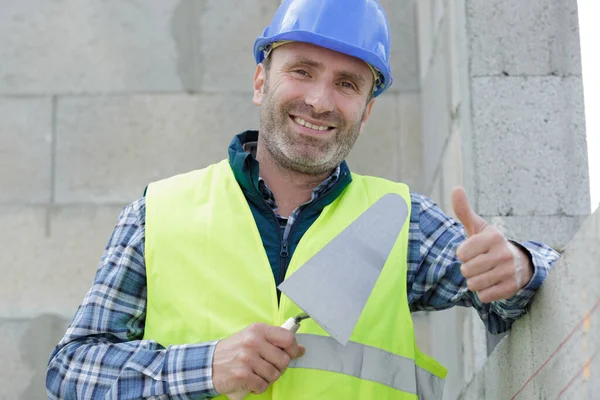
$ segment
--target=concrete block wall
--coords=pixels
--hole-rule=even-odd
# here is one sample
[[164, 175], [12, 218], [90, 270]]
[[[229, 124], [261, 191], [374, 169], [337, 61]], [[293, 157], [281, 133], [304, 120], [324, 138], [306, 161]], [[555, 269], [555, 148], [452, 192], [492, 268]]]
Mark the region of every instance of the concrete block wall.
[[[73, 0], [0, 0], [0, 179], [0, 273], [0, 398], [45, 399], [44, 379], [47, 360], [93, 280], [98, 262], [122, 207], [140, 197], [147, 182], [210, 164], [227, 156], [227, 145], [236, 132], [258, 128], [258, 110], [250, 103], [254, 70], [252, 51], [253, 39], [262, 32], [280, 0], [178, 0], [78, 2]], [[389, 1], [382, 1], [390, 16], [394, 34], [392, 60], [396, 81], [392, 89], [377, 101], [370, 121], [348, 160], [355, 172], [403, 180], [417, 190], [422, 188], [421, 129], [415, 10], [414, 3]]]
[[481, 370], [460, 395], [460, 399], [550, 399], [559, 398], [583, 400], [596, 399], [600, 390], [600, 284], [600, 212], [596, 211], [593, 215], [587, 218], [575, 236], [567, 246], [562, 258], [553, 270], [537, 295], [529, 313], [515, 324], [509, 335], [502, 340]]
[[[533, 1], [526, 4], [518, 1], [472, 1], [422, 0], [417, 3], [417, 11], [423, 134], [423, 181], [428, 193], [449, 215], [453, 215], [450, 200], [451, 189], [458, 185], [464, 186], [476, 211], [504, 230], [507, 236], [517, 240], [538, 240], [562, 250], [577, 231], [582, 220], [589, 212], [589, 194], [581, 70], [576, 1]], [[469, 310], [455, 309], [428, 315], [433, 355], [451, 368], [447, 381], [445, 399], [455, 399], [463, 384], [479, 370], [498, 339], [487, 334], [477, 315]]]

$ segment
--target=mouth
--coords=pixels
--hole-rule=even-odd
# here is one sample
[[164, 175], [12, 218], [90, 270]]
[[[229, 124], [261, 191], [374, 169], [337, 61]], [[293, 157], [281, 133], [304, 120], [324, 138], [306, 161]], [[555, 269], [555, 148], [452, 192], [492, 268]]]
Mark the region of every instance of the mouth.
[[314, 134], [325, 133], [331, 132], [335, 127], [324, 124], [317, 124], [309, 122], [302, 118], [293, 115], [289, 115], [289, 116], [293, 123], [303, 128], [309, 132]]

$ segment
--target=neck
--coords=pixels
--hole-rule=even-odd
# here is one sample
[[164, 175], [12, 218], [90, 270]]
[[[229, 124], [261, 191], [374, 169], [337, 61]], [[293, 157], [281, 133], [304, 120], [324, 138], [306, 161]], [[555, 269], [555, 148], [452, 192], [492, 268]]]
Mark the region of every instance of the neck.
[[274, 160], [272, 156], [259, 144], [256, 157], [260, 164], [260, 175], [272, 192], [278, 205], [278, 214], [283, 217], [287, 217], [298, 207], [311, 199], [312, 191], [329, 176], [330, 171], [317, 175], [309, 175], [300, 173], [284, 168]]

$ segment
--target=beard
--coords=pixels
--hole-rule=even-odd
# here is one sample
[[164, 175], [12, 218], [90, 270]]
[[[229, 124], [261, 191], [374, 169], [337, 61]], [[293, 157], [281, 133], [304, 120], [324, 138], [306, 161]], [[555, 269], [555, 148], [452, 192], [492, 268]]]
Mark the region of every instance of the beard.
[[[265, 149], [279, 166], [287, 170], [303, 174], [316, 176], [331, 172], [343, 161], [353, 147], [360, 132], [361, 123], [367, 107], [357, 121], [348, 121], [335, 111], [317, 114], [302, 100], [291, 101], [281, 104], [271, 95], [265, 82], [263, 102], [260, 111], [260, 123], [259, 140], [264, 145]], [[294, 128], [294, 123], [289, 115], [308, 116], [324, 124], [336, 127], [334, 133], [323, 133], [323, 137], [313, 137], [299, 133]]]

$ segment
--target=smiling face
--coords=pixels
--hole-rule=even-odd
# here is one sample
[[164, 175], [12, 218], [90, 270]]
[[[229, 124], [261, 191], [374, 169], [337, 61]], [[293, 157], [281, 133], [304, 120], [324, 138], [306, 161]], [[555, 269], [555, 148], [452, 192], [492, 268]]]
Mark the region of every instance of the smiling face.
[[374, 101], [370, 95], [374, 81], [371, 69], [361, 60], [311, 44], [296, 42], [277, 47], [271, 54], [270, 66], [266, 71], [263, 64], [258, 64], [254, 81], [254, 103], [260, 107], [259, 157], [263, 152], [280, 166], [288, 170], [309, 175], [320, 175], [331, 171], [348, 155], [369, 116]]

